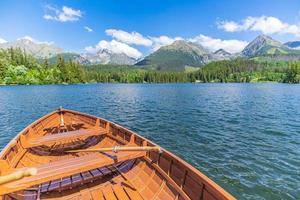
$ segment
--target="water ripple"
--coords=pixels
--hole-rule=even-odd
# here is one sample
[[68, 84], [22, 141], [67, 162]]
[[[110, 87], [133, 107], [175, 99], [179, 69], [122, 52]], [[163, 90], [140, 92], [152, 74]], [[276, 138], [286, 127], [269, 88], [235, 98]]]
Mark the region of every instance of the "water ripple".
[[239, 199], [299, 199], [300, 195], [300, 104], [300, 85], [270, 84], [166, 84], [162, 85], [116, 84], [96, 84], [94, 85], [50, 86], [10, 86], [0, 87], [0, 149], [21, 130], [32, 121], [61, 106], [103, 117], [121, 124], [135, 131], [177, 154], [198, 168]]

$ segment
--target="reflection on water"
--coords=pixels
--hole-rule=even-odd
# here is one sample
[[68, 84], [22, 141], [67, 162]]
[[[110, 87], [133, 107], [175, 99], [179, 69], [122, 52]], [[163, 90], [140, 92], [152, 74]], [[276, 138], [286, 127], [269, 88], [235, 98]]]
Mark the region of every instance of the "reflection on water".
[[0, 87], [0, 148], [4, 147], [14, 136], [28, 124], [49, 112], [61, 106], [99, 116], [118, 123], [133, 130], [175, 153], [195, 166], [240, 199], [296, 199], [300, 197], [300, 85], [270, 84], [177, 84], [153, 85], [131, 84], [97, 84], [95, 85], [50, 86], [8, 86]]

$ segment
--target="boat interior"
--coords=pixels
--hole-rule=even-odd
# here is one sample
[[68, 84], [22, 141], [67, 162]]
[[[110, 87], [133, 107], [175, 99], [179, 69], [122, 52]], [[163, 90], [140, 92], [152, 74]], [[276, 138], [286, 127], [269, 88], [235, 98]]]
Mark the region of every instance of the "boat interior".
[[161, 152], [153, 151], [87, 152], [68, 152], [71, 150], [114, 147], [119, 146], [129, 147], [155, 146], [157, 145], [133, 132], [116, 124], [103, 119], [70, 110], [59, 109], [43, 117], [27, 127], [14, 138], [0, 153], [0, 177], [16, 172], [33, 167], [37, 169], [37, 174], [0, 185], [0, 199], [8, 200], [23, 199], [99, 199], [111, 200], [142, 199], [160, 199], [164, 200], [173, 199], [234, 199], [233, 197], [212, 181], [193, 167], [173, 154], [165, 150]]

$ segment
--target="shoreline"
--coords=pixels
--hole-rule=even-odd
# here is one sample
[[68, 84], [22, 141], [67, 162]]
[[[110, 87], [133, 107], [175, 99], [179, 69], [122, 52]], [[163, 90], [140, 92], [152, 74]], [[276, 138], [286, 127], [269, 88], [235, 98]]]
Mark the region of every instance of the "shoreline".
[[193, 84], [197, 85], [208, 84], [275, 84], [294, 85], [299, 85], [296, 83], [288, 83], [278, 82], [274, 82], [268, 81], [270, 82], [246, 82], [248, 83], [242, 82], [229, 82], [225, 83], [219, 82], [208, 82], [204, 83], [186, 82], [178, 82], [160, 83], [120, 83], [109, 82], [103, 83], [79, 83], [61, 84], [0, 84], [0, 87], [11, 86], [62, 86], [81, 85], [93, 85], [104, 84], [119, 85], [117, 84], [130, 85], [136, 84], [143, 85], [156, 85], [160, 84], [164, 85], [171, 84]]

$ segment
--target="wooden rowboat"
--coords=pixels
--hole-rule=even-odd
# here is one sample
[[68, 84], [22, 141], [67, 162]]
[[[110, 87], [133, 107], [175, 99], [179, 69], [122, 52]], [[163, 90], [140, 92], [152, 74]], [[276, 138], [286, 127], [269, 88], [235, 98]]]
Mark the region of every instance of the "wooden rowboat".
[[191, 165], [166, 150], [161, 148], [152, 142], [129, 130], [109, 121], [89, 115], [61, 108], [50, 113], [31, 124], [18, 134], [0, 153], [0, 199], [10, 200], [15, 199], [103, 199], [107, 200], [128, 199], [160, 199], [164, 200], [173, 199], [207, 199], [211, 200], [218, 199], [235, 199], [231, 195]]

